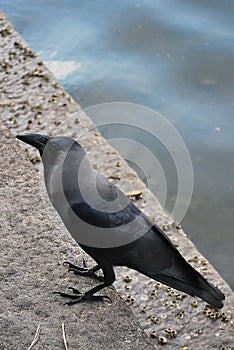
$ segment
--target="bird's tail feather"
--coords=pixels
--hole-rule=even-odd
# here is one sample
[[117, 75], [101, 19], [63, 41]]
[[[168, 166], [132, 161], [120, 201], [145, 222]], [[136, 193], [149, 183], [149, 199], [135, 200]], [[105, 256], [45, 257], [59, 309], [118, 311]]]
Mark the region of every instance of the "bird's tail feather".
[[202, 276], [195, 270], [193, 268], [193, 276], [190, 275], [188, 281], [182, 277], [165, 273], [159, 274], [152, 277], [158, 281], [166, 284], [169, 286], [179, 290], [193, 296], [198, 296], [212, 306], [216, 308], [222, 308], [223, 304], [222, 300], [225, 298], [224, 294], [217, 288], [210, 283]]

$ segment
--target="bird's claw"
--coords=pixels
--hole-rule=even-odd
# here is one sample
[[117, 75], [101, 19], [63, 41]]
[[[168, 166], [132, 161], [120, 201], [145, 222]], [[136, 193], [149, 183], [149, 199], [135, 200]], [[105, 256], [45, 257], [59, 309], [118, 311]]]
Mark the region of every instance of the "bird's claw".
[[95, 266], [93, 269], [92, 267], [90, 268], [88, 267], [85, 261], [85, 259], [83, 259], [83, 267], [77, 266], [67, 261], [64, 261], [63, 264], [64, 266], [67, 265], [70, 272], [74, 272], [74, 274], [82, 276], [86, 276], [97, 279], [98, 281], [102, 282], [104, 281], [104, 277], [95, 274]]
[[81, 273], [81, 274], [84, 273], [88, 273], [90, 269], [91, 268], [88, 268], [86, 263], [84, 259], [83, 260], [83, 266], [78, 266], [71, 263], [67, 261], [64, 261], [63, 264], [65, 267], [67, 264], [69, 271], [71, 271], [78, 274]]
[[92, 295], [88, 293], [84, 293], [77, 297], [77, 293], [76, 295], [76, 299], [71, 300], [65, 303], [64, 305], [73, 305], [77, 303], [85, 302], [86, 301], [90, 302], [95, 301], [102, 301], [102, 302], [106, 300], [106, 299], [110, 302], [112, 302], [111, 298], [109, 296], [105, 295], [97, 295], [99, 296]]
[[58, 291], [53, 291], [52, 294], [56, 294], [62, 296], [60, 297], [65, 297], [73, 299], [76, 299], [78, 294], [70, 294]]
[[68, 287], [68, 289], [72, 290], [74, 294], [76, 294], [81, 295], [82, 293], [77, 289], [73, 287]]
[[73, 305], [77, 303], [88, 301], [103, 301], [107, 300], [110, 302], [112, 302], [111, 298], [109, 296], [105, 295], [94, 295], [88, 292], [84, 293], [82, 293], [78, 290], [76, 288], [70, 287], [68, 288], [75, 294], [71, 294], [58, 291], [53, 291], [53, 294], [57, 294], [63, 297], [73, 299], [63, 304], [66, 305]]
[[67, 261], [64, 261], [63, 264], [63, 266], [66, 266], [67, 264], [69, 271], [78, 272], [85, 272], [89, 269], [88, 268], [84, 266], [84, 265], [83, 263], [83, 267], [77, 266]]

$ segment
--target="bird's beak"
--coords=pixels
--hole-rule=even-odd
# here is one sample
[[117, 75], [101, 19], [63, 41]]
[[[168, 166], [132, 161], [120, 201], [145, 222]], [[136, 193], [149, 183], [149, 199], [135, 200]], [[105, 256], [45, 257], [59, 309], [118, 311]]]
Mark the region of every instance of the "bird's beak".
[[52, 138], [50, 136], [42, 135], [34, 133], [28, 133], [30, 134], [18, 135], [17, 134], [16, 138], [38, 149], [40, 153], [41, 156], [43, 152], [47, 142]]

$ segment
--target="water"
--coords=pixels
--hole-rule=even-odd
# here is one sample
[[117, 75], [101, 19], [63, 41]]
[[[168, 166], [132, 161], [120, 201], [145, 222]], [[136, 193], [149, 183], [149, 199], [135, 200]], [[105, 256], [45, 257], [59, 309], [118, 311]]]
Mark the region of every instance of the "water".
[[[152, 0], [139, 1], [121, 0], [114, 2], [103, 0], [96, 1], [90, 0], [52, 0], [42, 1], [17, 0], [0, 1], [0, 7], [7, 15], [15, 27], [29, 44], [41, 57], [60, 80], [67, 90], [83, 108], [105, 102], [122, 101], [136, 103], [155, 109], [166, 117], [176, 128], [183, 138], [190, 152], [194, 169], [194, 193], [190, 207], [182, 223], [185, 230], [200, 250], [213, 264], [233, 288], [234, 242], [233, 238], [234, 210], [234, 95], [234, 3], [227, 0], [166, 1]], [[139, 132], [129, 129], [129, 135], [150, 148], [157, 156], [165, 170], [168, 189], [166, 208], [170, 209], [175, 198], [177, 189], [177, 177], [168, 153], [154, 140]], [[109, 128], [102, 130], [106, 137], [121, 136], [122, 130]], [[154, 181], [154, 169], [150, 174]]]

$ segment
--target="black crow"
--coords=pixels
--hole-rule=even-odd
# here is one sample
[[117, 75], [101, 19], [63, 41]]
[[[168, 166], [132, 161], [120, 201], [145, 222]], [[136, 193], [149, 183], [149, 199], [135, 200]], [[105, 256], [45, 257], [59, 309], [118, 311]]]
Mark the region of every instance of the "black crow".
[[89, 269], [85, 264], [79, 267], [67, 262], [69, 269], [79, 275], [95, 276], [101, 280], [101, 276], [96, 276], [95, 272], [101, 269], [103, 273], [102, 282], [92, 289], [85, 292], [81, 292], [75, 288], [71, 288], [73, 293], [56, 292], [62, 296], [70, 298], [69, 305], [88, 300], [102, 300], [107, 297], [93, 294], [112, 284], [115, 279], [113, 266], [125, 266], [135, 270], [155, 280], [193, 296], [197, 296], [216, 308], [222, 308], [225, 296], [220, 290], [209, 282], [185, 260], [164, 232], [144, 214], [141, 210], [136, 207], [122, 191], [111, 183], [102, 175], [93, 169], [84, 150], [79, 143], [68, 137], [53, 137], [31, 133], [29, 134], [15, 136], [20, 140], [35, 147], [39, 150], [43, 162], [45, 183], [50, 200], [60, 216], [69, 232], [75, 240], [98, 264]]

